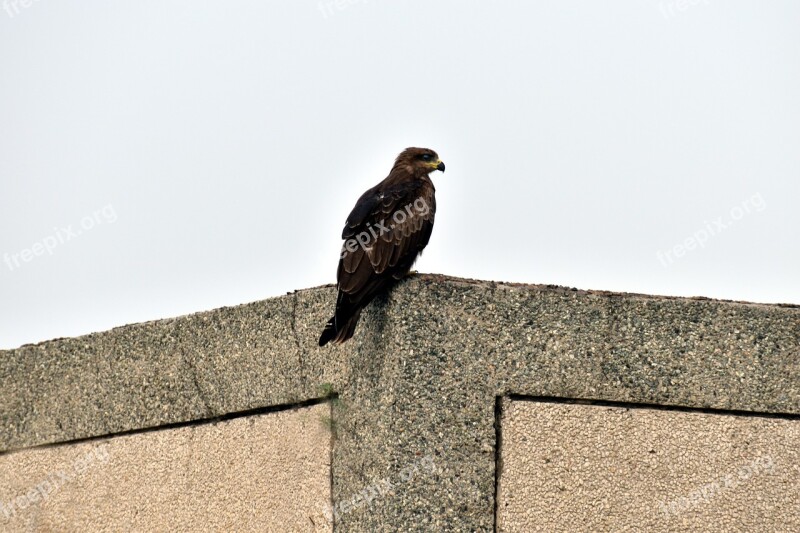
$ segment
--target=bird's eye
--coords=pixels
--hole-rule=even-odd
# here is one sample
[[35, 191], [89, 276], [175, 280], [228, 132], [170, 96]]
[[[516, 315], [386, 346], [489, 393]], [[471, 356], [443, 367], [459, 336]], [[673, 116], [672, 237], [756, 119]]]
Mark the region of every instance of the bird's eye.
[[429, 154], [423, 154], [422, 157], [423, 160], [427, 162], [430, 161], [431, 161], [432, 156]]

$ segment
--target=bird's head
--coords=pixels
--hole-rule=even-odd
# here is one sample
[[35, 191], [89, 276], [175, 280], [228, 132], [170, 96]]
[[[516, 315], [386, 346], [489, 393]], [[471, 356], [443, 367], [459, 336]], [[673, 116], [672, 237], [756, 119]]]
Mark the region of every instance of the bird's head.
[[425, 148], [407, 148], [396, 158], [395, 167], [400, 166], [404, 167], [411, 173], [418, 176], [422, 175], [426, 175], [436, 170], [445, 172], [445, 166], [435, 151]]

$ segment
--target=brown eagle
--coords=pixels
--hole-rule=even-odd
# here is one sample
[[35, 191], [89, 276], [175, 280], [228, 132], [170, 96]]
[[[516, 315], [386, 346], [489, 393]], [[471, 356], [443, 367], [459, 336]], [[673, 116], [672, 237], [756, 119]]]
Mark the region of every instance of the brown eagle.
[[398, 156], [388, 176], [376, 186], [366, 191], [359, 199], [347, 219], [342, 235], [344, 242], [338, 266], [337, 279], [338, 294], [334, 316], [327, 323], [318, 342], [321, 347], [330, 341], [341, 343], [352, 337], [363, 308], [377, 295], [387, 290], [407, 274], [418, 256], [428, 243], [433, 227], [435, 211], [435, 188], [428, 174], [436, 170], [444, 172], [445, 166], [433, 150], [421, 148], [408, 148]]

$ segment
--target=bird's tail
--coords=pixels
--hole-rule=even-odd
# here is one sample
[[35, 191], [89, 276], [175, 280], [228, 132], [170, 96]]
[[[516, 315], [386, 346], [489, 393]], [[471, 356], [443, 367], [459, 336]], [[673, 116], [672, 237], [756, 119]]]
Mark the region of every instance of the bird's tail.
[[339, 316], [338, 321], [336, 315], [329, 320], [324, 329], [319, 340], [319, 346], [324, 346], [331, 341], [335, 344], [340, 344], [351, 338], [355, 331], [356, 326], [359, 320], [362, 308], [358, 308], [352, 315], [343, 319]]

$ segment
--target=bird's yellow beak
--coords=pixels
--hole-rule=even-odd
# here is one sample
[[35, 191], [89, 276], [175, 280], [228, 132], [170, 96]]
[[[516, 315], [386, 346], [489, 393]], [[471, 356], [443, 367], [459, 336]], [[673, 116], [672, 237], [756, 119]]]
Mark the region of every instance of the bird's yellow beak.
[[437, 170], [444, 172], [445, 170], [445, 165], [441, 160], [437, 160], [429, 163], [428, 164], [432, 169]]

